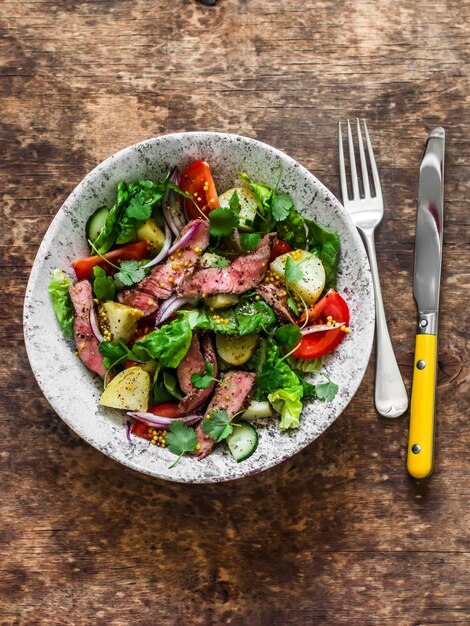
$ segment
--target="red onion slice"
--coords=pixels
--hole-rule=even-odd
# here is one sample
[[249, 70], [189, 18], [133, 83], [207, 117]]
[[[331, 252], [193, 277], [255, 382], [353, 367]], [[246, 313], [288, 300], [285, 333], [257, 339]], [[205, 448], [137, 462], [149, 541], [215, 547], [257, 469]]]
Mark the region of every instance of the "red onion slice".
[[90, 309], [89, 320], [91, 329], [94, 335], [98, 342], [103, 342], [104, 340], [103, 336], [100, 331], [95, 309], [93, 307]]
[[[174, 235], [178, 236], [181, 230], [187, 222], [182, 206], [182, 196], [172, 189], [168, 188], [162, 204], [164, 217]], [[180, 171], [175, 167], [170, 177], [169, 181], [179, 187], [180, 179]]]
[[151, 427], [160, 428], [167, 428], [172, 423], [176, 421], [180, 421], [188, 425], [192, 425], [197, 423], [203, 419], [203, 415], [190, 415], [177, 418], [170, 418], [156, 415], [146, 412], [127, 412], [127, 415]]
[[323, 332], [328, 331], [335, 330], [346, 324], [343, 322], [333, 324], [329, 325], [325, 324], [307, 327], [301, 330], [302, 335], [304, 336], [318, 332]]
[[156, 257], [143, 266], [145, 270], [145, 268], [151, 267], [155, 265], [164, 259], [170, 254], [169, 250], [171, 245], [171, 232], [166, 220], [164, 225], [165, 231], [165, 242], [161, 250]]
[[125, 431], [127, 440], [130, 442], [132, 441], [131, 436], [131, 423], [128, 419], [125, 424]]
[[175, 242], [171, 248], [167, 251], [167, 256], [169, 256], [182, 247], [191, 239], [199, 227], [201, 223], [200, 221], [196, 221], [181, 238], [180, 240]]
[[185, 304], [189, 303], [193, 304], [197, 302], [196, 298], [186, 297], [179, 297], [175, 295], [168, 299], [163, 302], [156, 316], [155, 321], [155, 327], [157, 327], [164, 321], [170, 317], [172, 313], [180, 308]]

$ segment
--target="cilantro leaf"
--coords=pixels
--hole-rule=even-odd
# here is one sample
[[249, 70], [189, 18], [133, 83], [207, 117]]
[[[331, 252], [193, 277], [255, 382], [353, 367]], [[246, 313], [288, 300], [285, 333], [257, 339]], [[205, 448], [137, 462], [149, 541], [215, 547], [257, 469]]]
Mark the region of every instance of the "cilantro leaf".
[[126, 286], [130, 286], [141, 281], [145, 277], [146, 273], [144, 269], [140, 263], [135, 260], [126, 260], [121, 262], [120, 271], [116, 273], [115, 278], [121, 283]]
[[316, 396], [319, 400], [328, 402], [332, 401], [335, 397], [339, 389], [339, 386], [329, 379], [329, 377], [323, 372], [323, 376], [328, 379], [326, 383], [316, 384], [315, 387]]
[[231, 197], [229, 201], [229, 206], [231, 210], [238, 214], [240, 211], [241, 206], [237, 190], [235, 190]]
[[246, 252], [251, 252], [257, 248], [259, 243], [261, 239], [261, 233], [246, 233], [240, 235], [240, 242], [242, 249]]
[[295, 301], [292, 296], [289, 296], [287, 302], [287, 306], [297, 315], [299, 315], [300, 311]]
[[112, 277], [107, 275], [104, 269], [99, 266], [95, 266], [93, 269], [94, 282], [93, 280], [93, 291], [97, 299], [102, 301], [109, 300], [114, 300], [116, 293], [116, 288], [114, 283]]
[[288, 256], [286, 261], [285, 268], [285, 275], [286, 283], [295, 283], [303, 278], [303, 273], [299, 266], [296, 264], [290, 256]]
[[[211, 211], [209, 216], [210, 226], [210, 231], [211, 235], [222, 237], [231, 235], [237, 227], [239, 222], [239, 215], [237, 211], [231, 207], [220, 207]], [[230, 202], [232, 203], [232, 198]]]
[[205, 366], [205, 374], [203, 375], [196, 373], [191, 376], [191, 382], [196, 388], [200, 389], [204, 389], [208, 387], [214, 379], [214, 368], [212, 364], [206, 361]]
[[138, 196], [133, 197], [130, 202], [126, 212], [129, 217], [140, 221], [148, 219], [152, 213], [152, 209], [150, 204], [145, 204], [144, 199], [141, 195], [136, 195]]
[[298, 326], [291, 324], [287, 324], [280, 327], [276, 330], [275, 337], [276, 341], [280, 344], [282, 348], [286, 349], [288, 351], [292, 349], [300, 340], [302, 338], [302, 334]]
[[212, 411], [207, 419], [207, 417], [201, 422], [201, 427], [205, 434], [219, 442], [228, 437], [233, 431], [233, 427], [231, 423], [231, 419], [226, 410], [221, 409]]
[[185, 453], [195, 451], [197, 444], [197, 437], [194, 429], [179, 421], [174, 420], [170, 425], [166, 437], [167, 448], [174, 454], [178, 455], [178, 459], [169, 467], [172, 468], [177, 464]]
[[104, 356], [103, 363], [107, 370], [108, 370], [126, 358], [135, 359], [135, 357], [127, 347], [123, 340], [121, 340], [117, 343], [106, 341], [99, 344], [99, 352]]
[[294, 204], [292, 199], [289, 195], [284, 193], [280, 194], [275, 192], [272, 197], [271, 204], [271, 210], [273, 218], [277, 221], [284, 221], [289, 215], [291, 209], [293, 208]]

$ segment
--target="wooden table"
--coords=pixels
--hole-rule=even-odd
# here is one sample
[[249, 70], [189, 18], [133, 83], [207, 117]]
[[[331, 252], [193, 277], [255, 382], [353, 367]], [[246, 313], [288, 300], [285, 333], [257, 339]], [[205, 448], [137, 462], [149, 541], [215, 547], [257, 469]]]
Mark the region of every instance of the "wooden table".
[[[2, 256], [0, 397], [2, 409], [0, 571], [0, 624], [271, 626], [332, 624], [392, 626], [470, 624], [470, 546], [469, 525], [470, 465], [468, 308], [470, 304], [469, 220], [470, 1], [422, 2], [221, 0], [217, 2], [121, 0], [3, 0], [0, 4], [0, 124], [0, 188], [3, 219]], [[160, 482], [121, 467], [74, 436], [50, 408], [33, 379], [23, 345], [21, 316], [25, 285], [39, 242], [65, 197], [95, 164], [124, 146], [163, 132], [203, 129], [233, 132], [259, 138], [291, 154], [339, 195], [336, 120], [364, 115], [373, 134], [387, 211], [376, 239], [390, 331], [409, 390], [416, 312], [411, 291], [418, 167], [426, 133], [436, 124], [447, 128], [446, 206], [441, 318], [437, 463], [433, 478], [419, 483], [408, 478], [404, 465], [408, 416], [390, 422], [376, 415], [373, 404], [374, 358], [350, 407], [320, 439], [282, 466], [244, 481], [210, 486], [187, 486]]]

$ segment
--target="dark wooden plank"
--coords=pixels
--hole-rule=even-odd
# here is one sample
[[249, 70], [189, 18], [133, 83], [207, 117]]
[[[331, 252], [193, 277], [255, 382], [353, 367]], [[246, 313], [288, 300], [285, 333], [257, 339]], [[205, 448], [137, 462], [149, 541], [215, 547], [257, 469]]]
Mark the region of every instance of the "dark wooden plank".
[[[4, 229], [0, 247], [0, 263], [4, 280], [0, 297], [1, 358], [0, 401], [3, 428], [0, 542], [0, 624], [162, 624], [278, 626], [313, 624], [384, 625], [470, 624], [470, 548], [468, 503], [470, 495], [469, 367], [468, 318], [470, 272], [468, 199], [470, 195], [468, 79], [470, 1], [455, 0], [439, 3], [314, 1], [220, 0], [213, 7], [191, 0], [148, 3], [143, 0], [35, 1], [4, 0], [0, 5], [0, 189]], [[404, 464], [407, 417], [385, 422], [373, 409], [373, 360], [359, 391], [344, 414], [316, 443], [281, 466], [250, 479], [224, 485], [182, 486], [155, 481], [122, 468], [81, 441], [54, 415], [32, 377], [22, 342], [21, 310], [26, 280], [39, 243], [58, 207], [83, 176], [102, 159], [124, 146], [159, 133], [195, 129], [221, 130], [254, 136], [287, 152], [315, 173], [338, 196], [336, 121], [358, 115], [368, 118], [381, 175], [387, 213], [377, 235], [378, 258], [390, 329], [408, 388], [411, 375], [415, 309], [411, 293], [417, 172], [424, 139], [429, 129], [438, 123], [447, 127], [446, 214], [441, 316], [437, 466], [432, 479], [417, 483], [407, 477]]]

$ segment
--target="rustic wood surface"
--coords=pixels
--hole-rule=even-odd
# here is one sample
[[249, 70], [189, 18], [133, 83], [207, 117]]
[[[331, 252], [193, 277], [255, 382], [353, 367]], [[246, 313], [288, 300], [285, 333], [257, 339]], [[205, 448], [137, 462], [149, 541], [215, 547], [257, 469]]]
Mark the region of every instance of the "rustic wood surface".
[[[2, 409], [0, 555], [0, 624], [29, 624], [302, 626], [322, 624], [399, 626], [470, 623], [470, 469], [468, 308], [470, 304], [469, 217], [470, 1], [336, 0], [227, 0], [199, 2], [191, 0], [2, 0], [0, 7], [0, 187], [2, 216], [0, 321], [1, 343], [0, 404]], [[373, 358], [361, 387], [346, 411], [320, 439], [285, 464], [248, 480], [209, 486], [184, 486], [160, 482], [123, 468], [80, 440], [59, 419], [42, 396], [30, 370], [23, 345], [21, 315], [26, 282], [38, 246], [55, 212], [83, 176], [106, 156], [127, 145], [164, 132], [201, 129], [234, 132], [258, 138], [291, 154], [339, 195], [335, 122], [356, 115], [367, 117], [373, 135], [387, 209], [376, 243], [391, 334], [409, 390], [416, 313], [411, 291], [418, 165], [426, 133], [436, 124], [447, 128], [446, 206], [441, 318], [437, 463], [433, 478], [419, 483], [408, 478], [404, 464], [408, 416], [388, 422], [373, 410]]]

